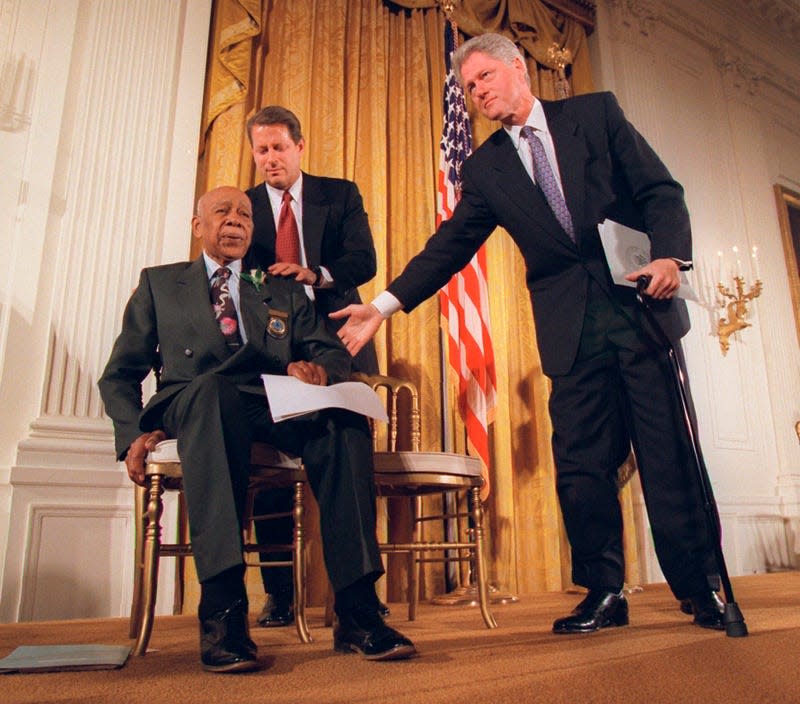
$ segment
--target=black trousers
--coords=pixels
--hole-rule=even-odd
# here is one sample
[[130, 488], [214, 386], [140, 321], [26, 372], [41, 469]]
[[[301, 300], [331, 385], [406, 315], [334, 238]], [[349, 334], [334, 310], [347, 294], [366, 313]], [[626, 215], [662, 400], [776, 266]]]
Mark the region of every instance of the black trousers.
[[176, 438], [184, 475], [184, 489], [189, 517], [191, 539], [198, 576], [201, 582], [243, 562], [242, 551], [242, 514], [247, 489], [251, 441], [260, 440], [302, 457], [311, 487], [319, 505], [322, 543], [327, 572], [334, 590], [338, 591], [367, 575], [383, 573], [375, 531], [376, 519], [371, 437], [366, 419], [360, 415], [336, 409], [317, 413], [277, 424], [272, 422], [264, 395], [244, 393], [226, 377], [214, 373], [197, 376], [170, 404], [163, 415], [164, 431]]
[[[291, 567], [261, 567], [261, 576], [265, 592], [274, 595], [278, 594], [282, 600], [292, 602], [293, 578]], [[293, 537], [293, 521], [291, 516], [256, 523], [256, 537], [260, 543], [291, 544]], [[293, 490], [277, 488], [273, 490], [261, 492], [255, 497], [254, 507], [257, 514], [278, 513], [287, 513], [292, 511], [293, 503]], [[377, 357], [374, 342], [370, 341], [354, 358], [352, 367], [353, 371], [373, 375], [379, 372]], [[260, 554], [261, 561], [285, 562], [291, 559], [291, 553], [282, 552]], [[330, 321], [333, 334], [341, 327], [340, 321]], [[334, 306], [334, 310], [341, 306]]]
[[553, 378], [549, 405], [553, 428], [552, 442], [557, 471], [557, 491], [572, 552], [572, 581], [592, 589], [620, 590], [623, 586], [625, 570], [622, 540], [622, 519], [616, 482], [617, 470], [633, 445], [654, 542], [661, 568], [676, 598], [684, 598], [709, 588], [709, 576], [714, 570], [714, 555], [696, 469], [667, 350], [656, 345], [648, 334], [635, 322], [636, 311], [625, 311], [595, 284], [591, 284], [578, 357], [569, 374]]

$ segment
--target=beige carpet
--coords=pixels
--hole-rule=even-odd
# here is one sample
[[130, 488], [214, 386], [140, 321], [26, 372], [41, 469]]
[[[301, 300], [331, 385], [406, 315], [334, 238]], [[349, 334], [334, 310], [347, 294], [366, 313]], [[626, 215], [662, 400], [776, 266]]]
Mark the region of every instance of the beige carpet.
[[[369, 702], [451, 703], [455, 702], [642, 703], [800, 702], [800, 572], [740, 577], [734, 580], [735, 597], [744, 614], [750, 635], [739, 639], [691, 626], [689, 617], [682, 615], [665, 585], [654, 585], [630, 596], [631, 626], [584, 636], [555, 636], [550, 633], [551, 620], [568, 612], [579, 599], [574, 594], [552, 593], [522, 597], [519, 603], [493, 607], [500, 628], [487, 630], [476, 608], [422, 605], [417, 622], [405, 622], [404, 605], [393, 604], [390, 622], [416, 641], [420, 657], [402, 662], [374, 663], [333, 652], [331, 631], [322, 626], [322, 609], [311, 609], [310, 626], [316, 642], [303, 646], [292, 629], [253, 629], [263, 670], [243, 675], [213, 675], [200, 671], [196, 620], [189, 616], [157, 618], [151, 643], [153, 651], [141, 658], [131, 657], [122, 669], [111, 671], [0, 675], [0, 704], [74, 702], [140, 702], [176, 704], [180, 702], [292, 702], [298, 704]], [[82, 643], [129, 644], [125, 619], [0, 625], [0, 658], [19, 645]]]

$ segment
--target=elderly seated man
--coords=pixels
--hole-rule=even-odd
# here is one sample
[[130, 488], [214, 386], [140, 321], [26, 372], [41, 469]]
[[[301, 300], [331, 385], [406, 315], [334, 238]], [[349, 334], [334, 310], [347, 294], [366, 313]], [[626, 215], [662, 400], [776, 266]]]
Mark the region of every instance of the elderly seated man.
[[[199, 611], [202, 668], [214, 672], [235, 672], [257, 669], [256, 646], [250, 637], [242, 549], [242, 511], [247, 487], [251, 441], [260, 440], [302, 457], [320, 512], [322, 542], [326, 568], [335, 593], [334, 649], [378, 660], [406, 658], [416, 653], [413, 643], [383, 622], [373, 582], [383, 573], [375, 531], [375, 499], [370, 432], [365, 417], [336, 408], [276, 424], [272, 421], [260, 374], [286, 374], [319, 386], [348, 379], [351, 359], [336, 337], [331, 335], [298, 282], [266, 275], [260, 271], [242, 272], [241, 263], [251, 241], [253, 226], [250, 199], [236, 187], [219, 187], [200, 197], [192, 224], [193, 236], [202, 241], [203, 254], [194, 261], [145, 268], [125, 310], [122, 327], [99, 385], [107, 413], [113, 419], [117, 452], [133, 482], [143, 484], [145, 454], [166, 437], [176, 437], [183, 470], [193, 552], [201, 589]], [[155, 365], [160, 369], [158, 390], [142, 409], [142, 382]]]

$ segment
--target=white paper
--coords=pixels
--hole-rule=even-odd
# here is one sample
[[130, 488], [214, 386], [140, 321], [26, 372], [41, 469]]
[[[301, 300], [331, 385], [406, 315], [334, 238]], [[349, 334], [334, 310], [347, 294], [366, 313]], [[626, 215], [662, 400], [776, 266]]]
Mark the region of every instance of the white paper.
[[[614, 283], [623, 286], [635, 287], [637, 283], [624, 279], [625, 275], [642, 268], [651, 261], [650, 250], [650, 240], [646, 233], [628, 227], [619, 223], [607, 219], [598, 226], [600, 236]], [[689, 283], [685, 272], [680, 272], [681, 285], [675, 295], [684, 299], [697, 301], [697, 296]]]
[[284, 420], [316, 411], [323, 408], [336, 407], [345, 409], [386, 422], [388, 418], [384, 405], [377, 393], [363, 382], [343, 382], [327, 386], [322, 386], [305, 383], [294, 377], [264, 374], [262, 377], [273, 419], [276, 423]]

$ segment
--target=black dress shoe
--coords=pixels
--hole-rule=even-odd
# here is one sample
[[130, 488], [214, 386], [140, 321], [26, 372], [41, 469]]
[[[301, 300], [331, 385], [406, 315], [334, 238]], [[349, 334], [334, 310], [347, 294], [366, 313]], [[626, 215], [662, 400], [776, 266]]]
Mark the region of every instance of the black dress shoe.
[[334, 650], [341, 652], [358, 652], [367, 660], [391, 660], [408, 658], [416, 654], [416, 648], [410, 640], [394, 629], [387, 626], [375, 608], [358, 607], [338, 616], [334, 629]]
[[266, 598], [264, 605], [260, 614], [257, 619], [257, 623], [263, 627], [281, 627], [288, 626], [294, 623], [294, 618], [293, 605], [290, 600], [283, 599], [269, 594]]
[[226, 673], [250, 671], [259, 668], [256, 658], [257, 646], [250, 638], [247, 617], [247, 602], [240, 598], [224, 610], [218, 611], [200, 622], [201, 661], [204, 670], [219, 673]]
[[385, 618], [390, 615], [390, 609], [386, 604], [379, 600], [378, 603], [378, 612], [381, 617]]
[[691, 612], [694, 616], [693, 623], [698, 626], [716, 630], [725, 630], [725, 625], [723, 621], [723, 617], [725, 606], [715, 591], [709, 590], [684, 600], [691, 607]]
[[620, 593], [597, 590], [590, 590], [586, 598], [577, 605], [571, 615], [555, 620], [552, 631], [557, 634], [590, 633], [607, 627], [628, 625], [629, 621], [627, 599]]

